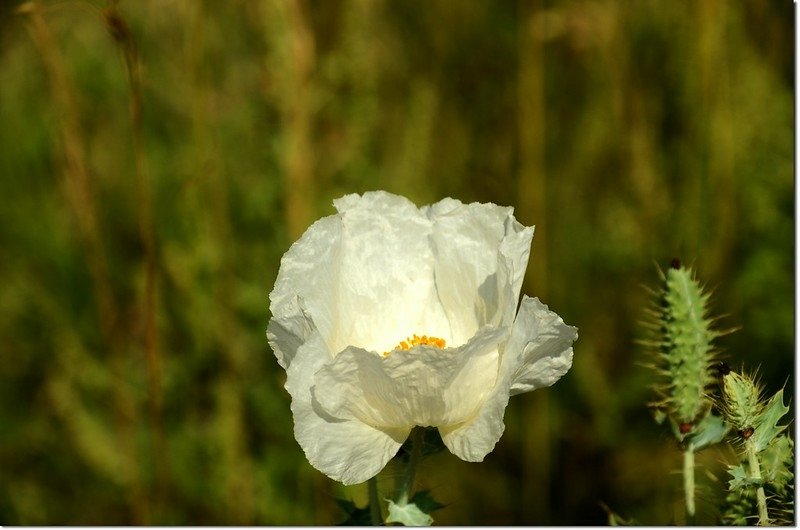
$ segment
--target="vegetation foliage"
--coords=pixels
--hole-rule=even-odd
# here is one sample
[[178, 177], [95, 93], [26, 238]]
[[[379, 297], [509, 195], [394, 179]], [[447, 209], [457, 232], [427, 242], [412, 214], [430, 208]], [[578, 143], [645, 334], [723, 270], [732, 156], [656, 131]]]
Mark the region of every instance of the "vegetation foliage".
[[[425, 460], [416, 477], [444, 507], [436, 512], [436, 524], [604, 524], [606, 506], [635, 521], [682, 522], [683, 502], [674, 444], [649, 415], [651, 373], [637, 365], [640, 314], [656, 267], [679, 255], [716, 288], [710, 309], [741, 331], [715, 340], [723, 356], [757, 369], [766, 389], [785, 387], [785, 402], [793, 402], [793, 67], [791, 2], [570, 1], [412, 2], [389, 0], [123, 0], [0, 2], [0, 259], [2, 362], [0, 366], [0, 524], [331, 524], [343, 519], [334, 497], [353, 499], [353, 513], [367, 501], [366, 487], [336, 485], [309, 466], [295, 440], [282, 371], [266, 345], [267, 301], [283, 253], [314, 219], [333, 212], [331, 200], [346, 193], [386, 188], [424, 205], [445, 196], [515, 206], [518, 220], [537, 227], [524, 292], [539, 297], [580, 330], [572, 371], [553, 388], [518, 397], [506, 413], [506, 434], [483, 464], [469, 464], [441, 452]], [[719, 518], [705, 507], [720, 504], [708, 482], [732, 480], [718, 453], [711, 448], [697, 455], [697, 523], [710, 525]], [[775, 463], [791, 448], [781, 441], [763, 457]], [[782, 494], [789, 479], [776, 477], [769, 495]]]

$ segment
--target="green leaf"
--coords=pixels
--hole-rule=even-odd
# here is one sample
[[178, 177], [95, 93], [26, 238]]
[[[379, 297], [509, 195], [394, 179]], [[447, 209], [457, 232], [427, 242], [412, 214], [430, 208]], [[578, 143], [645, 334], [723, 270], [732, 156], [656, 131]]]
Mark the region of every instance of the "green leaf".
[[625, 519], [616, 513], [612, 510], [604, 503], [600, 502], [599, 504], [606, 512], [608, 516], [608, 526], [635, 526], [639, 524], [632, 518]]
[[733, 478], [729, 482], [729, 490], [742, 492], [745, 490], [751, 490], [764, 484], [762, 479], [753, 479], [749, 478], [743, 464], [735, 466], [732, 466], [729, 470], [729, 472]]
[[430, 513], [445, 506], [434, 499], [428, 490], [424, 490], [416, 493], [407, 504], [396, 504], [389, 499], [389, 515], [386, 520], [387, 523], [400, 523], [406, 526], [430, 526], [433, 521]]
[[445, 449], [445, 445], [441, 438], [438, 428], [426, 428], [423, 435], [422, 456], [426, 456], [438, 453]]
[[[421, 448], [423, 457], [441, 452], [445, 447], [440, 434], [437, 428], [421, 428], [423, 433], [422, 436], [422, 443]], [[407, 462], [409, 458], [412, 448], [412, 441], [410, 436], [403, 444], [395, 457], [402, 462]]]
[[652, 411], [654, 419], [657, 424], [662, 424], [667, 417], [666, 412], [662, 408], [658, 407], [653, 407]]
[[747, 479], [747, 474], [745, 470], [743, 465], [739, 464], [739, 465], [729, 467], [729, 472], [733, 478], [729, 482], [729, 490], [739, 490], [744, 488], [744, 483]]
[[388, 523], [399, 523], [405, 526], [429, 526], [433, 523], [433, 518], [422, 510], [419, 506], [413, 503], [409, 503], [404, 505], [395, 504], [392, 500], [388, 500], [389, 505], [388, 510], [389, 514], [385, 521]]
[[731, 427], [724, 421], [722, 417], [711, 414], [708, 414], [701, 420], [690, 435], [686, 439], [687, 442], [692, 444], [697, 451], [709, 446], [714, 445], [722, 441]]
[[418, 491], [412, 498], [411, 502], [417, 505], [422, 510], [427, 513], [430, 513], [446, 506], [433, 499], [429, 490]]
[[769, 445], [785, 428], [785, 426], [777, 426], [778, 421], [789, 411], [789, 407], [784, 405], [783, 400], [783, 389], [774, 395], [758, 418], [753, 437], [753, 442], [758, 453], [765, 450]]
[[343, 521], [337, 524], [340, 526], [369, 526], [372, 524], [368, 505], [366, 508], [358, 508], [352, 501], [338, 498], [334, 500], [340, 508], [349, 516]]
[[618, 515], [612, 512], [608, 516], [608, 526], [636, 526], [637, 524], [634, 519], [625, 519]]
[[680, 432], [679, 426], [676, 422], [672, 417], [668, 417], [668, 421], [670, 429], [672, 433], [676, 440], [680, 441], [683, 435]]
[[787, 436], [778, 436], [760, 456], [762, 471], [765, 481], [773, 485], [778, 492], [783, 492], [786, 486], [791, 483], [793, 476], [792, 470], [793, 456], [793, 441]]
[[722, 516], [722, 521], [724, 525], [742, 526], [755, 525], [757, 519], [756, 512], [757, 512], [755, 491], [747, 490], [743, 490], [737, 491], [731, 490], [725, 498], [724, 510]]

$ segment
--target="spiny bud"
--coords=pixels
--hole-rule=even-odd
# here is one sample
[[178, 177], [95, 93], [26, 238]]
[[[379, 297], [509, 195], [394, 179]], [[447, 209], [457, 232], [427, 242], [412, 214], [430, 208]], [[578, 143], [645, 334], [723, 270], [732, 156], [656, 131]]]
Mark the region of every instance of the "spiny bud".
[[710, 409], [709, 388], [715, 383], [714, 356], [711, 342], [719, 334], [712, 330], [706, 308], [708, 297], [695, 278], [691, 270], [683, 267], [678, 260], [673, 260], [664, 277], [664, 286], [658, 296], [655, 315], [657, 320], [651, 328], [656, 330], [654, 338], [650, 343], [658, 351], [660, 371], [667, 377], [667, 383], [660, 391], [663, 403], [676, 423], [680, 425], [690, 425], [699, 420]]
[[761, 390], [754, 380], [749, 376], [740, 374], [736, 372], [731, 372], [723, 376], [723, 404], [722, 408], [727, 420], [743, 438], [749, 438], [758, 423], [763, 411], [763, 405], [760, 400]]

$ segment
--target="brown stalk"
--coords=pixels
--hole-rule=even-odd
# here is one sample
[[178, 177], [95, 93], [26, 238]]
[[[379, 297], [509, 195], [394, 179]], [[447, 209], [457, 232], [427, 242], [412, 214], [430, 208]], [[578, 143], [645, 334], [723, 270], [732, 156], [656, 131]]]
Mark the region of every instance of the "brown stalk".
[[292, 240], [298, 238], [307, 227], [311, 219], [313, 199], [312, 150], [310, 144], [310, 138], [312, 117], [311, 108], [312, 76], [315, 63], [315, 39], [300, 0], [293, 0], [284, 4], [289, 28], [289, 85], [285, 93], [284, 110], [284, 117], [287, 139], [284, 161], [286, 176], [285, 197], [288, 234]]
[[92, 281], [103, 338], [110, 340], [117, 312], [113, 296], [92, 187], [92, 183], [87, 170], [79, 117], [74, 88], [64, 66], [64, 62], [54, 37], [42, 14], [42, 8], [38, 0], [24, 3], [17, 12], [28, 16], [30, 33], [40, 53], [50, 85], [52, 100], [60, 128], [63, 159], [63, 164], [59, 182], [76, 221], [81, 241], [84, 247]]
[[156, 484], [155, 509], [164, 495], [166, 483], [166, 441], [163, 423], [163, 397], [161, 371], [161, 359], [159, 333], [156, 319], [157, 311], [157, 277], [156, 244], [152, 208], [152, 195], [147, 160], [142, 117], [142, 86], [140, 57], [129, 26], [118, 9], [118, 2], [113, 0], [103, 12], [106, 27], [123, 54], [129, 83], [129, 109], [131, 120], [133, 152], [134, 156], [137, 194], [139, 235], [144, 251], [144, 264], [145, 274], [143, 290], [141, 297], [141, 312], [144, 317], [145, 336], [144, 345], [148, 383], [148, 404], [151, 427], [153, 435], [152, 462]]
[[[544, 84], [544, 25], [546, 21], [544, 5], [541, 0], [521, 0], [518, 4], [520, 30], [518, 56], [519, 71], [518, 90], [519, 120], [518, 124], [520, 163], [517, 194], [519, 219], [523, 224], [536, 226], [533, 248], [535, 258], [527, 268], [527, 281], [533, 281], [536, 295], [546, 301], [547, 287], [548, 254], [546, 197], [547, 187], [545, 149], [545, 136], [546, 126]], [[525, 483], [533, 485], [533, 492], [520, 499], [525, 521], [549, 517], [549, 486], [551, 451], [549, 421], [549, 402], [547, 393], [538, 393], [533, 396], [532, 407], [522, 412], [523, 472]]]
[[226, 508], [234, 525], [252, 525], [256, 521], [257, 507], [256, 482], [253, 474], [254, 464], [247, 447], [247, 416], [241, 388], [247, 373], [246, 363], [247, 349], [241, 338], [246, 335], [235, 311], [236, 304], [232, 297], [236, 284], [235, 268], [237, 247], [231, 244], [233, 233], [229, 208], [229, 192], [224, 172], [226, 164], [221, 152], [218, 137], [210, 132], [215, 130], [223, 110], [216, 104], [218, 89], [214, 84], [215, 76], [209, 76], [206, 53], [213, 42], [208, 40], [206, 28], [214, 23], [207, 13], [203, 2], [192, 4], [188, 25], [189, 44], [187, 48], [189, 69], [193, 74], [191, 94], [193, 142], [195, 149], [195, 172], [198, 176], [198, 193], [209, 199], [206, 209], [206, 237], [216, 245], [219, 251], [212, 259], [214, 274], [212, 289], [217, 311], [213, 325], [209, 330], [229, 368], [220, 373], [214, 385], [215, 407], [214, 444], [221, 450], [216, 463]]
[[[120, 458], [125, 458], [132, 462], [137, 460], [133, 443], [133, 426], [135, 422], [135, 408], [121, 381], [123, 371], [116, 338], [119, 309], [113, 293], [92, 182], [87, 167], [83, 137], [81, 129], [77, 91], [72, 83], [54, 36], [43, 15], [43, 9], [39, 1], [34, 0], [21, 4], [16, 13], [27, 16], [29, 32], [41, 56], [50, 87], [52, 100], [60, 132], [63, 159], [59, 183], [68, 205], [75, 219], [92, 281], [92, 285], [101, 335], [107, 349], [111, 371], [116, 382], [113, 386], [117, 434], [122, 449]], [[135, 523], [147, 523], [149, 507], [142, 490], [139, 478], [134, 472], [133, 476], [121, 478], [122, 482], [131, 484], [129, 502]]]

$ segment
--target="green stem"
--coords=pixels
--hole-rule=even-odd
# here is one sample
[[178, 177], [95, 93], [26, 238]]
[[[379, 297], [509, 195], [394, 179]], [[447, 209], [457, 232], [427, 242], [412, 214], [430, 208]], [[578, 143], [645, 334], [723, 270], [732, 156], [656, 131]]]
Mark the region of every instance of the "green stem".
[[383, 521], [378, 494], [377, 477], [373, 477], [368, 480], [368, 487], [369, 505], [371, 522], [373, 526], [379, 526]]
[[693, 445], [689, 443], [686, 448], [683, 455], [683, 473], [685, 497], [686, 517], [686, 525], [695, 525], [695, 517], [696, 513], [695, 504], [695, 476], [694, 472], [695, 462]]
[[[760, 481], [761, 477], [760, 466], [755, 446], [751, 437], [744, 441], [749, 467], [749, 478]], [[765, 526], [770, 525], [767, 508], [765, 492], [763, 486], [759, 486], [756, 491], [759, 520], [759, 526]]]
[[413, 428], [411, 435], [411, 454], [407, 465], [405, 471], [398, 494], [397, 505], [406, 505], [412, 496], [412, 493], [417, 466], [422, 457], [423, 430], [419, 428]]

